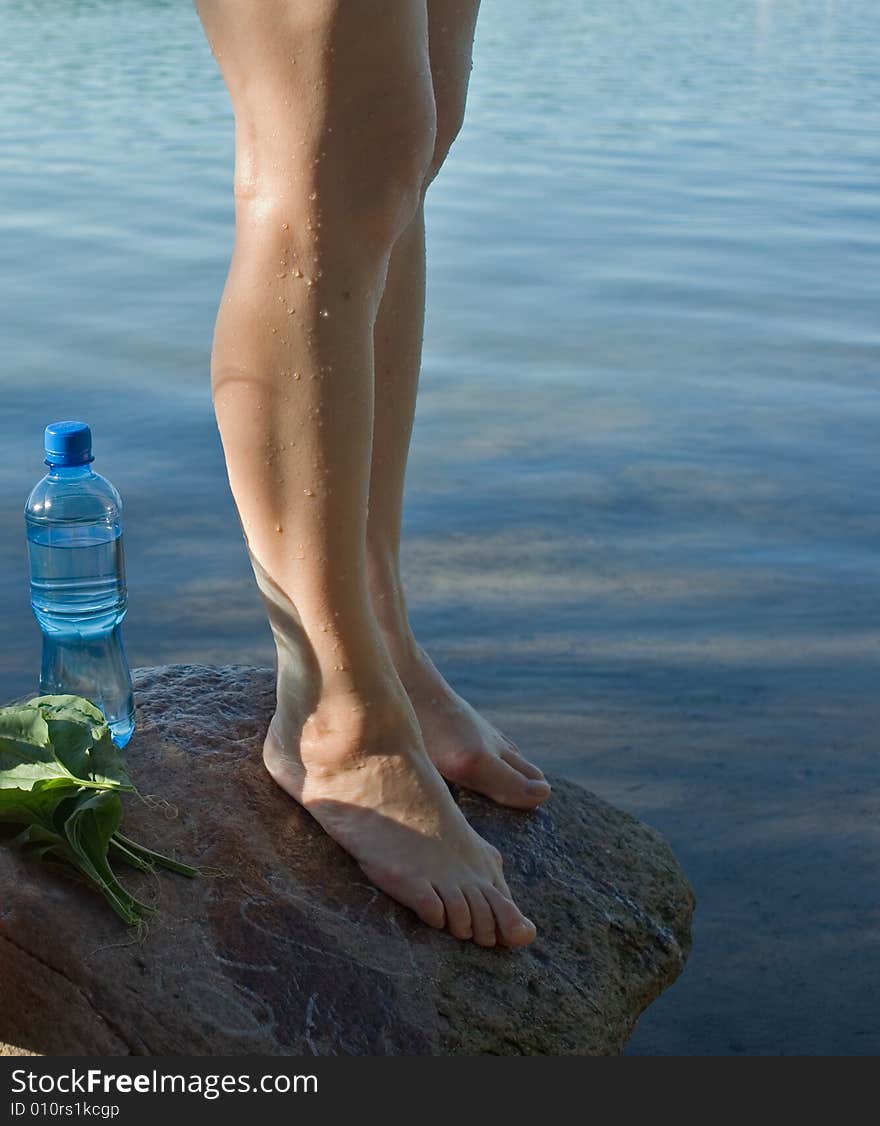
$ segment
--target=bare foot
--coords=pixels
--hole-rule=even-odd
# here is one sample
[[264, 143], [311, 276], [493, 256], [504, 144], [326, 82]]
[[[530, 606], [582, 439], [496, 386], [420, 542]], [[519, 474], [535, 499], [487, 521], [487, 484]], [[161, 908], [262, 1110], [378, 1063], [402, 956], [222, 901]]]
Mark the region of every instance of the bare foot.
[[521, 809], [533, 809], [549, 797], [551, 789], [540, 769], [526, 760], [512, 741], [500, 732], [452, 689], [423, 650], [416, 645], [413, 655], [404, 663], [398, 663], [398, 670], [416, 714], [428, 754], [440, 773], [450, 781], [482, 794], [501, 804]]
[[396, 900], [415, 911], [425, 923], [485, 946], [523, 946], [535, 939], [535, 926], [516, 907], [503, 877], [500, 853], [471, 829], [424, 750], [414, 715], [398, 689], [366, 697], [363, 693], [337, 689], [324, 692], [303, 724], [282, 719], [280, 711], [273, 718], [264, 746], [264, 761], [275, 782], [296, 799], [357, 862], [370, 880]]

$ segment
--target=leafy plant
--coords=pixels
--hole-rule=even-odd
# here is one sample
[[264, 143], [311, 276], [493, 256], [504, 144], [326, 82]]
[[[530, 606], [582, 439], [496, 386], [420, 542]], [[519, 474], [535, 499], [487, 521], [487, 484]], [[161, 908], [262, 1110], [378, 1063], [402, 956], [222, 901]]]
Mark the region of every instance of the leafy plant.
[[148, 873], [160, 867], [193, 878], [198, 870], [144, 847], [120, 833], [121, 793], [136, 793], [122, 755], [113, 743], [107, 721], [99, 709], [81, 696], [57, 695], [36, 697], [24, 704], [0, 709], [0, 822], [20, 826], [19, 831], [5, 841], [27, 857], [72, 866], [99, 890], [117, 914], [129, 925], [138, 925], [155, 909], [132, 896], [119, 882], [111, 866], [111, 858]]

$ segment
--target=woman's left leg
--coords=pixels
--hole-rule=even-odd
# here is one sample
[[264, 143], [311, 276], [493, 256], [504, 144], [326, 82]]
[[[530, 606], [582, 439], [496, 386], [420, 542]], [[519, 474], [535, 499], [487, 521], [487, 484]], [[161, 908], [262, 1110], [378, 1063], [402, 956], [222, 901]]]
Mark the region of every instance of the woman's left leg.
[[[420, 370], [425, 291], [424, 192], [420, 208], [394, 247], [374, 334], [375, 356], [375, 404], [368, 526], [368, 565], [375, 612], [398, 673], [416, 713], [429, 754], [440, 772], [449, 780], [482, 793], [505, 805], [529, 809], [545, 801], [551, 790], [539, 769], [524, 759], [513, 744], [453, 690], [415, 640], [409, 625], [399, 563], [404, 479]], [[437, 137], [433, 161], [424, 185], [425, 190], [439, 169], [460, 127], [464, 112], [479, 0], [428, 0], [430, 61], [437, 113]]]

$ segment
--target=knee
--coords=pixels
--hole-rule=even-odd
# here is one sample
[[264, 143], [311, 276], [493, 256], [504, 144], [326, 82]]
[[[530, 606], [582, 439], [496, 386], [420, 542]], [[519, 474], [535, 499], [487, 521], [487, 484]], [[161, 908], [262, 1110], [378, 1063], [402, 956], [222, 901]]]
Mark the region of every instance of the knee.
[[375, 143], [363, 142], [359, 152], [356, 148], [345, 162], [345, 169], [335, 186], [325, 193], [328, 199], [335, 195], [337, 220], [354, 237], [381, 252], [391, 249], [418, 209], [435, 148], [436, 128], [434, 111], [432, 106], [420, 114], [408, 114], [408, 120], [395, 119], [398, 115], [393, 112], [379, 128]]
[[433, 150], [422, 183], [423, 194], [437, 176], [461, 130], [465, 112], [465, 97], [463, 93], [459, 95], [451, 95], [444, 98], [438, 97], [436, 105], [436, 128]]
[[284, 222], [314, 246], [316, 254], [328, 250], [380, 258], [388, 253], [417, 210], [436, 146], [436, 122], [433, 104], [384, 107], [374, 101], [331, 117], [305, 136], [295, 128], [261, 136], [248, 128], [238, 129], [234, 187], [236, 206], [251, 217], [276, 218], [283, 227]]

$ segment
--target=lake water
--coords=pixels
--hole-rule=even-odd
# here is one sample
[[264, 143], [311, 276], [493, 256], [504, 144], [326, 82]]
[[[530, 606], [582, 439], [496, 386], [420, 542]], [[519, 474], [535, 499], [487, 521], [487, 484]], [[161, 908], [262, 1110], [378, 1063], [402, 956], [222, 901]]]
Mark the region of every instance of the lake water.
[[[629, 0], [599, 5], [573, 0], [485, 0], [467, 126], [429, 199], [430, 303], [423, 386], [409, 483], [407, 567], [416, 627], [455, 684], [550, 770], [573, 777], [658, 827], [672, 843], [700, 896], [693, 959], [679, 983], [648, 1011], [630, 1045], [631, 1053], [875, 1053], [880, 1051], [880, 894], [880, 693], [880, 476], [880, 253], [880, 7], [872, 0]], [[67, 416], [92, 421], [99, 463], [125, 496], [131, 607], [126, 629], [131, 662], [271, 662], [270, 644], [227, 491], [207, 386], [211, 328], [232, 241], [232, 129], [227, 98], [189, 0], [0, 0], [0, 395], [4, 456], [0, 464], [0, 684], [7, 699], [31, 688], [40, 645], [27, 603], [23, 500], [39, 474], [42, 425]]]

